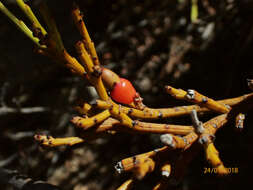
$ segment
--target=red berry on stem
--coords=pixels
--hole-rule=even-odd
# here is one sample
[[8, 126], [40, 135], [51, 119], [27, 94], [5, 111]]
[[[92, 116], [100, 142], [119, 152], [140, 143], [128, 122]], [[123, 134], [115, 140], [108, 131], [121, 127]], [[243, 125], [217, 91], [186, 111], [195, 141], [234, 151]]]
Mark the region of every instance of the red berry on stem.
[[111, 95], [112, 99], [119, 103], [128, 104], [132, 103], [134, 100], [136, 93], [136, 91], [131, 83], [131, 82], [126, 79], [122, 78], [119, 79], [121, 80], [117, 83], [115, 85], [110, 95]]

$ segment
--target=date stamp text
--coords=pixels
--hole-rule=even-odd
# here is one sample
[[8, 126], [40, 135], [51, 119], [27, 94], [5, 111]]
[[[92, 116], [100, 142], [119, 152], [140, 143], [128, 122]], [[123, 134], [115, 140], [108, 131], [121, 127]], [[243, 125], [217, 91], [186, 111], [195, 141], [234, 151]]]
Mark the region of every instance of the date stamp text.
[[[218, 173], [217, 168], [205, 167], [204, 168], [203, 173], [206, 174], [217, 174]], [[228, 174], [235, 174], [239, 173], [239, 168], [237, 167], [230, 167], [232, 168], [227, 168]]]

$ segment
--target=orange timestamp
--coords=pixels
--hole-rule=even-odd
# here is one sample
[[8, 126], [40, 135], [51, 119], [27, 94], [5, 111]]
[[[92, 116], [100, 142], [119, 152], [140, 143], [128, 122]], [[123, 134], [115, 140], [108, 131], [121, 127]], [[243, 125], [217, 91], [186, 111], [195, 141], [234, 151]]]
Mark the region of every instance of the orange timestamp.
[[[206, 174], [217, 174], [218, 173], [217, 168], [205, 167], [204, 166], [204, 170], [203, 173]], [[237, 167], [230, 167], [232, 168], [227, 168], [228, 173], [231, 174], [235, 174], [239, 173], [239, 168]]]

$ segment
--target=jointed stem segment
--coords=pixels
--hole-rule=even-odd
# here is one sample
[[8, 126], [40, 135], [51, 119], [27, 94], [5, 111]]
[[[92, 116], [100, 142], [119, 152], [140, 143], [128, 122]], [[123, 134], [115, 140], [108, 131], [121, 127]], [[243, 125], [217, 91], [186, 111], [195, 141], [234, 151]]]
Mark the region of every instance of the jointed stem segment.
[[150, 123], [146, 122], [134, 121], [135, 123], [134, 127], [131, 129], [135, 132], [144, 133], [164, 134], [169, 133], [177, 135], [185, 135], [190, 133], [194, 131], [194, 128], [191, 126], [178, 125], [164, 124]]
[[30, 38], [30, 40], [36, 44], [36, 46], [40, 47], [41, 48], [45, 48], [45, 46], [40, 45], [39, 40], [37, 37], [34, 37], [32, 32], [26, 25], [22, 20], [20, 20], [14, 15], [5, 7], [1, 1], [0, 2], [0, 11], [4, 13], [18, 28], [21, 31], [29, 38]]
[[[115, 119], [110, 117], [107, 119], [99, 125], [94, 128], [97, 131], [105, 131], [103, 132], [109, 131], [122, 132], [140, 134], [152, 133], [157, 134], [162, 134], [171, 133], [177, 135], [186, 135], [194, 131], [194, 128], [190, 126], [176, 125], [162, 124], [143, 122], [138, 121], [134, 121], [135, 125], [132, 127], [124, 126], [124, 123], [122, 123], [117, 119]], [[95, 116], [93, 116], [93, 119], [89, 118], [75, 117], [71, 120], [73, 124], [76, 124], [78, 128], [79, 127], [85, 130], [91, 128], [93, 124], [97, 124], [95, 123], [94, 119], [99, 115], [100, 115], [101, 120], [102, 122], [103, 118], [101, 118], [102, 115], [106, 116], [102, 113]], [[100, 120], [100, 119], [96, 121], [98, 124]]]
[[155, 163], [153, 159], [149, 158], [141, 158], [137, 160], [136, 161], [135, 167], [133, 171], [135, 177], [140, 180], [141, 179], [147, 175], [149, 173], [153, 172], [155, 168]]
[[83, 143], [84, 141], [84, 139], [78, 137], [74, 137], [58, 138], [53, 138], [52, 136], [42, 135], [35, 135], [34, 137], [36, 141], [38, 141], [41, 145], [49, 147], [54, 147], [58, 146], [67, 145], [71, 146], [77, 144]]
[[43, 36], [44, 34], [44, 37], [47, 33], [45, 29], [43, 27], [38, 20], [29, 6], [26, 3], [25, 4], [23, 0], [16, 0], [16, 1], [18, 5], [26, 15], [30, 21], [31, 21], [34, 28], [37, 28], [41, 30]]
[[62, 61], [66, 66], [67, 67], [74, 73], [75, 73], [80, 76], [82, 77], [86, 76], [83, 74], [86, 73], [86, 72], [83, 66], [78, 62], [76, 58], [72, 57], [65, 49], [59, 56], [59, 60], [63, 59]]
[[137, 160], [149, 158], [153, 158], [153, 157], [168, 151], [169, 150], [167, 146], [164, 146], [164, 147], [157, 149], [154, 150], [149, 152], [137, 155], [121, 160], [123, 161], [118, 162], [116, 166], [115, 165], [116, 170], [120, 173], [133, 170], [135, 168], [137, 161]]
[[89, 75], [93, 74], [94, 70], [94, 66], [89, 54], [88, 53], [85, 48], [83, 42], [79, 41], [78, 43], [77, 41], [76, 48], [79, 54], [79, 58], [81, 62], [85, 67]]
[[130, 128], [134, 127], [135, 124], [131, 118], [126, 114], [121, 111], [121, 106], [116, 105], [112, 105], [112, 107], [110, 109], [110, 113], [115, 117], [120, 120], [120, 121], [122, 124], [123, 125]]
[[86, 130], [87, 129], [91, 127], [96, 124], [100, 123], [109, 117], [110, 117], [111, 114], [110, 113], [108, 110], [106, 110], [102, 112], [101, 113], [94, 116], [90, 118], [84, 118], [77, 116], [72, 119], [71, 122], [77, 126]]
[[97, 67], [94, 66], [94, 63], [91, 57], [86, 50], [83, 43], [81, 41], [76, 44], [76, 48], [79, 54], [79, 58], [82, 64], [84, 65], [88, 75], [90, 83], [93, 84], [97, 91], [99, 95], [102, 100], [108, 100], [109, 98], [103, 83], [101, 77], [101, 69], [97, 64]]
[[[177, 117], [181, 116], [188, 115], [190, 114], [192, 110], [196, 110], [199, 113], [207, 113], [212, 111], [204, 107], [201, 107], [197, 105], [191, 105], [189, 106], [181, 106], [169, 108], [162, 108], [158, 109], [148, 108], [147, 107], [143, 110], [139, 110], [134, 108], [130, 108], [125, 106], [121, 106], [121, 111], [131, 116], [140, 119], [156, 119], [172, 117]], [[228, 105], [232, 107], [238, 104], [244, 100], [250, 97], [253, 97], [253, 93], [245, 95], [239, 97], [221, 100], [217, 101], [218, 103]], [[108, 109], [111, 105], [111, 103], [105, 101], [97, 100], [96, 105], [99, 108], [104, 109]]]
[[214, 135], [217, 129], [224, 125], [227, 121], [228, 114], [224, 114], [219, 116], [218, 116], [206, 122], [206, 125], [204, 125], [204, 130], [200, 132], [199, 141], [204, 147], [206, 153], [206, 157], [208, 161], [212, 164], [213, 167], [217, 169], [217, 173], [220, 175], [224, 175], [229, 173], [228, 172], [226, 168], [224, 166], [222, 162], [219, 157], [219, 154], [215, 147], [213, 143]]
[[212, 142], [208, 143], [203, 146], [205, 146], [204, 149], [205, 147], [206, 157], [209, 162], [210, 162], [213, 167], [217, 169], [217, 174], [221, 175], [225, 175], [228, 174], [228, 169], [224, 167], [223, 163], [220, 159], [219, 157], [219, 153]]
[[169, 147], [173, 149], [182, 149], [186, 147], [187, 143], [187, 141], [186, 141], [181, 137], [170, 134], [164, 134], [166, 135], [161, 135], [160, 139], [162, 140], [160, 141]]
[[77, 5], [76, 4], [73, 6], [72, 15], [73, 19], [81, 35], [89, 53], [90, 54], [92, 59], [94, 63], [94, 65], [98, 65], [100, 64], [99, 61], [96, 50], [94, 44], [91, 39], [90, 37], [87, 29], [84, 22], [83, 21], [83, 16], [80, 11]]
[[166, 88], [165, 88], [167, 92], [177, 99], [190, 101], [191, 102], [199, 105], [205, 107], [209, 108], [211, 110], [215, 111], [219, 113], [226, 113], [231, 109], [216, 101], [201, 94], [194, 90], [188, 90], [187, 92], [181, 89], [176, 89], [170, 86], [166, 86]]

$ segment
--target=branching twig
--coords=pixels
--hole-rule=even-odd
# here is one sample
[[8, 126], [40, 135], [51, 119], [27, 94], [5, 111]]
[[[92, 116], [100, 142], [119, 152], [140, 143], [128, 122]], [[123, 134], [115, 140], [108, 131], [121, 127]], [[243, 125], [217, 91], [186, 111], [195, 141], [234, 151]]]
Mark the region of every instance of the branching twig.
[[41, 30], [43, 36], [44, 34], [44, 37], [47, 33], [46, 31], [42, 26], [38, 20], [29, 6], [25, 3], [24, 2], [23, 0], [16, 0], [16, 1], [18, 5], [21, 9], [26, 15], [28, 18], [32, 23], [33, 27]]
[[0, 11], [4, 13], [18, 28], [21, 31], [29, 38], [30, 38], [30, 40], [36, 44], [36, 46], [40, 47], [41, 48], [45, 48], [45, 46], [41, 46], [39, 42], [39, 39], [38, 38], [33, 36], [33, 33], [26, 25], [22, 20], [20, 20], [14, 15], [4, 6], [2, 2], [0, 2]]
[[74, 4], [72, 12], [72, 16], [75, 23], [84, 41], [89, 53], [90, 54], [93, 61], [94, 61], [94, 65], [98, 65], [100, 64], [99, 61], [96, 50], [94, 44], [91, 39], [90, 37], [87, 29], [84, 22], [83, 21], [83, 16], [80, 11], [77, 5], [75, 4]]
[[[222, 161], [220, 160], [218, 151], [216, 149], [213, 143], [214, 138], [214, 134], [209, 134], [210, 130], [205, 130], [205, 129], [202, 124], [202, 122], [200, 122], [197, 116], [196, 112], [193, 111], [191, 115], [192, 116], [192, 120], [196, 130], [199, 134], [199, 141], [204, 147], [206, 153], [206, 157], [208, 161], [212, 164], [213, 167], [217, 169], [217, 174], [222, 175], [224, 175], [228, 173], [227, 169], [224, 166]], [[218, 123], [220, 124], [220, 128], [223, 124], [223, 123]], [[215, 120], [218, 121], [218, 119]]]
[[35, 135], [34, 137], [36, 141], [38, 141], [41, 145], [49, 147], [53, 147], [58, 146], [67, 145], [71, 146], [76, 144], [83, 143], [84, 141], [84, 139], [78, 137], [74, 137], [58, 138], [53, 138], [52, 136], [42, 135]]
[[153, 158], [153, 157], [168, 151], [169, 150], [167, 146], [164, 146], [164, 147], [145, 153], [133, 156], [122, 160], [116, 164], [115, 168], [119, 174], [120, 173], [130, 171], [134, 169], [136, 165], [137, 163], [138, 165], [138, 160], [149, 158]]
[[204, 107], [206, 107], [209, 109], [219, 113], [226, 113], [231, 109], [226, 106], [216, 101], [201, 94], [194, 90], [189, 89], [187, 92], [181, 89], [176, 89], [170, 86], [166, 86], [166, 88], [165, 88], [167, 92], [177, 99], [184, 100], [186, 100]]

